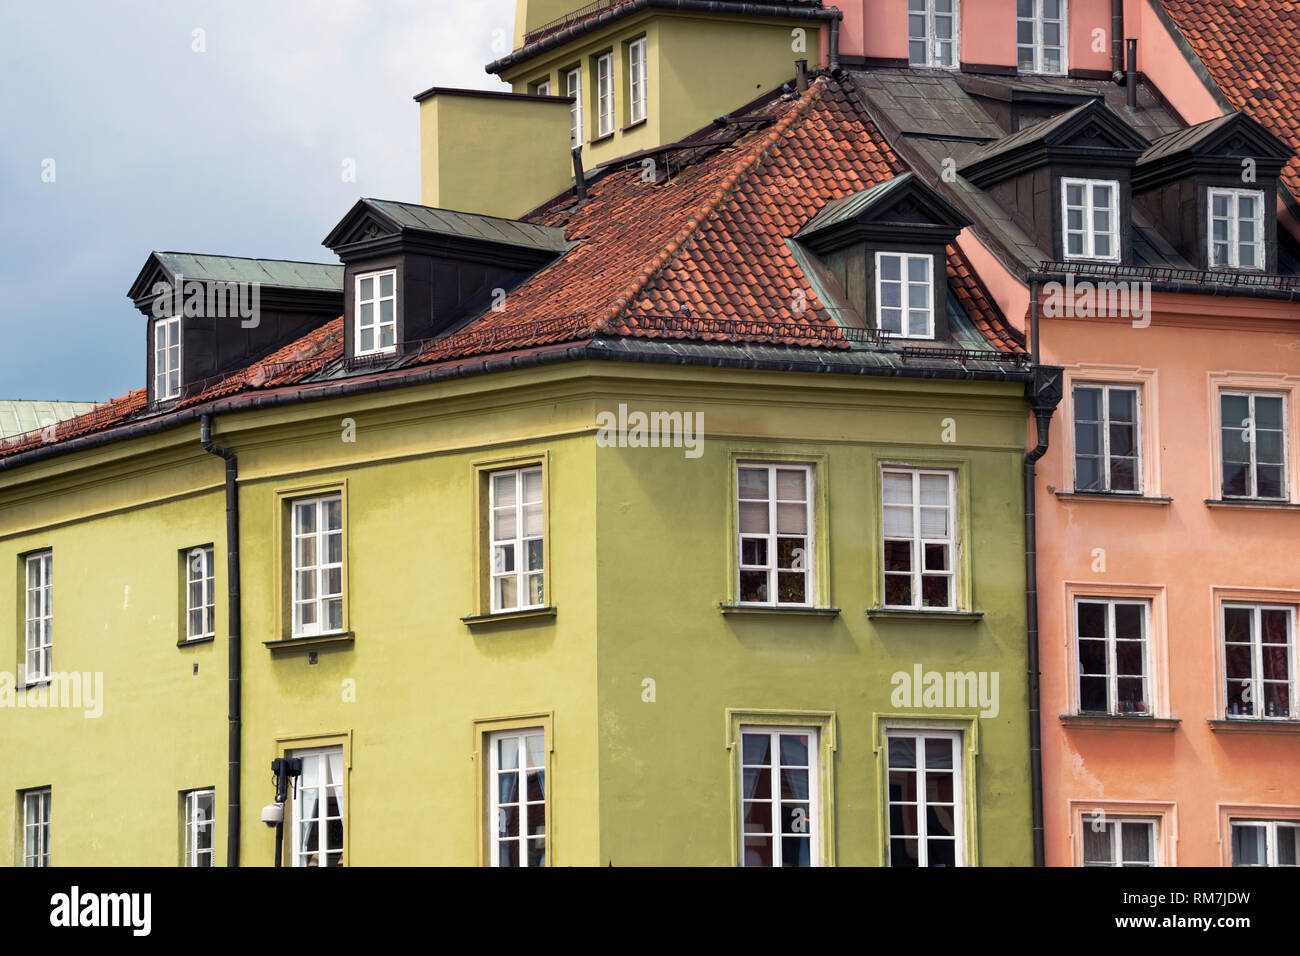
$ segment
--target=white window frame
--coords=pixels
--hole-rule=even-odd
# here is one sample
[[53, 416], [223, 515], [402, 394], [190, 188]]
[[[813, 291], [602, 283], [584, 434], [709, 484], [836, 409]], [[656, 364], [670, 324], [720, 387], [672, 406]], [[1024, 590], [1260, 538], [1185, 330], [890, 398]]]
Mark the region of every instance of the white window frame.
[[1299, 866], [1300, 862], [1283, 864], [1278, 862], [1280, 837], [1280, 830], [1285, 829], [1296, 830], [1300, 829], [1300, 820], [1276, 820], [1233, 818], [1229, 820], [1229, 849], [1232, 853], [1234, 832], [1237, 828], [1248, 829], [1263, 829], [1265, 834], [1265, 863], [1238, 863], [1234, 856], [1230, 864], [1235, 867], [1284, 867]]
[[[211, 788], [188, 791], [185, 795], [185, 814], [184, 829], [185, 839], [184, 866], [188, 868], [211, 867], [215, 866], [215, 790]], [[208, 831], [208, 849], [199, 848], [199, 838], [202, 831]], [[206, 796], [211, 809], [206, 815], [201, 812], [200, 801]]]
[[[49, 867], [51, 863], [50, 835], [52, 811], [52, 788], [46, 787], [23, 791], [23, 827], [22, 858], [24, 867]], [[34, 853], [28, 853], [28, 833], [33, 830], [36, 832], [36, 848]]]
[[[167, 401], [179, 397], [181, 390], [181, 370], [182, 352], [181, 319], [180, 315], [157, 319], [154, 324], [154, 376], [153, 381], [155, 401]], [[162, 339], [161, 343], [159, 337], [161, 333]]]
[[[52, 629], [53, 613], [52, 574], [53, 550], [45, 550], [27, 555], [25, 559], [24, 617], [25, 623], [25, 682], [27, 686], [51, 680], [52, 674]], [[33, 616], [33, 599], [37, 605]], [[33, 660], [37, 664], [33, 670]]]
[[[1048, 18], [1044, 16], [1044, 0], [1030, 0], [1034, 12], [1028, 17], [1024, 17], [1019, 14], [1019, 0], [1017, 0], [1017, 66], [1020, 70], [1020, 53], [1027, 45], [1019, 42], [1019, 27], [1021, 23], [1030, 22], [1033, 27], [1033, 39], [1032, 43], [1033, 67], [1024, 72], [1049, 75], [1067, 75], [1069, 66], [1069, 42], [1068, 27], [1069, 23], [1068, 0], [1060, 0], [1060, 18]], [[1044, 29], [1047, 22], [1059, 22], [1061, 45], [1049, 45], [1044, 42]], [[1048, 49], [1059, 49], [1060, 53], [1060, 70], [1050, 70], [1046, 69], [1046, 53]]]
[[535, 95], [540, 96], [550, 96], [550, 82], [549, 78], [546, 78], [537, 82], [534, 88]]
[[[1106, 813], [1099, 822], [1104, 824], [1109, 839], [1111, 860], [1088, 862], [1086, 836], [1083, 837], [1082, 866], [1092, 868], [1107, 867], [1118, 868], [1122, 867], [1137, 868], [1159, 866], [1162, 858], [1160, 819], [1153, 817], [1131, 816], [1112, 816]], [[1125, 859], [1123, 853], [1123, 831], [1128, 828], [1148, 828], [1150, 835], [1149, 839], [1150, 859], [1143, 861], [1130, 861]], [[1084, 827], [1093, 825], [1086, 815], [1083, 820]]]
[[576, 148], [583, 145], [585, 131], [583, 127], [583, 102], [582, 69], [580, 65], [565, 72], [566, 94], [574, 100], [570, 108], [571, 132], [571, 147]]
[[[1073, 383], [1071, 393], [1073, 468], [1074, 488], [1076, 492], [1117, 494], [1141, 496], [1143, 492], [1143, 456], [1142, 385], [1078, 381]], [[1132, 391], [1134, 398], [1134, 450], [1133, 461], [1135, 485], [1133, 489], [1113, 489], [1111, 473], [1112, 457], [1125, 458], [1131, 456], [1112, 456], [1110, 440], [1111, 415], [1109, 398], [1112, 391]], [[1080, 389], [1089, 389], [1101, 391], [1100, 404], [1101, 421], [1093, 423], [1101, 427], [1099, 454], [1103, 487], [1099, 489], [1081, 489], [1078, 473], [1078, 460], [1080, 456], [1077, 438], [1077, 430], [1080, 423], [1078, 402], [1075, 397]]]
[[[929, 867], [928, 807], [925, 760], [922, 743], [926, 738], [950, 740], [952, 751], [953, 797], [955, 866], [966, 866], [965, 773], [963, 732], [959, 730], [934, 728], [889, 728], [885, 735], [886, 809], [885, 821], [886, 865], [892, 867], [893, 839], [916, 839], [918, 847], [918, 867]], [[892, 800], [888, 779], [893, 768], [916, 773], [916, 803]], [[917, 833], [914, 837], [907, 834], [894, 835], [890, 829], [892, 816], [891, 807], [896, 806], [916, 806]], [[902, 737], [913, 741], [916, 760], [914, 768], [896, 768], [891, 765], [889, 755], [889, 742]]]
[[[1230, 269], [1263, 272], [1266, 266], [1265, 211], [1266, 193], [1262, 190], [1220, 187], [1207, 187], [1207, 257], [1210, 269]], [[1240, 238], [1240, 227], [1241, 221], [1239, 199], [1249, 197], [1255, 200], [1256, 215], [1254, 220], [1256, 240], [1244, 244]], [[1215, 264], [1215, 249], [1214, 224], [1220, 220], [1228, 223], [1228, 262]], [[1214, 216], [1214, 200], [1218, 197], [1229, 198], [1229, 216]], [[1254, 247], [1256, 254], [1255, 265], [1242, 266], [1241, 261], [1241, 248], [1246, 245]]]
[[[960, 39], [961, 35], [960, 0], [952, 0], [952, 12], [941, 12], [936, 9], [936, 0], [909, 0], [907, 7], [908, 25], [909, 66], [925, 68], [958, 69], [960, 64]], [[951, 38], [942, 41], [937, 35], [936, 20], [948, 16], [952, 22]], [[926, 55], [925, 62], [911, 61], [911, 43], [919, 41], [926, 43]], [[951, 63], [938, 63], [938, 46], [940, 42], [951, 43], [952, 52]], [[915, 16], [925, 16], [925, 36], [912, 34], [911, 18]], [[913, 2], [924, 5], [924, 12], [913, 9]]]
[[[545, 524], [545, 482], [542, 467], [538, 465], [489, 472], [490, 604], [492, 613], [519, 611], [545, 607], [547, 598]], [[512, 510], [514, 514], [515, 532], [513, 536], [498, 537], [497, 520], [499, 512], [503, 515]], [[514, 487], [514, 504], [498, 505], [498, 480], [512, 479]], [[497, 583], [512, 578], [515, 583], [515, 604], [507, 606], [501, 599]], [[541, 602], [527, 603], [529, 577], [541, 579]], [[529, 547], [535, 541], [540, 552], [541, 566], [534, 568], [527, 568]], [[541, 529], [537, 534], [528, 534], [526, 525], [529, 508], [534, 508]], [[525, 497], [531, 476], [536, 476], [536, 498]], [[513, 569], [505, 569], [506, 547], [513, 548]]]
[[648, 115], [648, 92], [647, 39], [643, 36], [631, 42], [628, 47], [629, 73], [629, 125], [644, 121]]
[[[957, 610], [959, 578], [958, 563], [956, 494], [957, 472], [947, 469], [914, 468], [898, 465], [885, 465], [881, 471], [881, 532], [882, 604], [885, 608], [925, 611], [953, 611]], [[922, 537], [921, 532], [921, 515], [920, 490], [922, 477], [944, 477], [949, 485], [946, 504], [948, 535], [943, 538]], [[948, 578], [948, 605], [941, 607], [922, 604], [922, 579], [927, 576], [942, 576]], [[908, 505], [886, 503], [884, 489], [885, 479], [892, 475], [908, 475], [912, 479], [911, 501]], [[886, 570], [885, 547], [889, 542], [909, 542], [911, 549], [911, 572], [893, 572]], [[887, 509], [907, 507], [911, 510], [912, 534], [908, 538], [885, 534], [886, 524], [884, 518]], [[889, 604], [889, 578], [909, 574], [911, 583], [911, 604]], [[947, 549], [949, 568], [942, 570], [926, 571], [924, 564], [926, 545], [944, 545]], [[941, 506], [925, 505], [927, 509]]]
[[[811, 726], [743, 725], [739, 727], [739, 756], [740, 778], [737, 792], [740, 835], [741, 865], [746, 867], [745, 837], [769, 837], [772, 841], [772, 867], [777, 868], [784, 866], [783, 837], [788, 836], [802, 836], [796, 830], [789, 834], [775, 832], [783, 823], [782, 803], [808, 803], [806, 824], [809, 835], [809, 862], [812, 867], [821, 866], [822, 848], [820, 739], [819, 728]], [[780, 735], [795, 735], [808, 737], [808, 800], [783, 800], [781, 794], [781, 769], [804, 769], [780, 762]], [[769, 797], [750, 800], [745, 799], [744, 777], [746, 769], [768, 769], [770, 777]], [[760, 804], [765, 802], [770, 804], [772, 832], [746, 832], [746, 803]], [[765, 765], [745, 763], [744, 735], [768, 735], [770, 763]]]
[[[1120, 262], [1122, 254], [1119, 214], [1119, 202], [1120, 184], [1118, 180], [1108, 180], [1061, 177], [1061, 224], [1062, 254], [1065, 260], [1077, 261]], [[1110, 189], [1111, 201], [1107, 208], [1111, 227], [1108, 233], [1099, 233], [1095, 227], [1095, 214], [1099, 208], [1094, 198], [1097, 187], [1106, 187]], [[1083, 212], [1083, 230], [1068, 229], [1070, 208], [1081, 208]], [[1099, 235], [1107, 235], [1111, 242], [1112, 254], [1107, 256], [1096, 255], [1096, 240]], [[1083, 206], [1071, 206], [1068, 201], [1068, 191], [1071, 186], [1081, 186], [1084, 192]], [[1072, 234], [1083, 236], [1083, 253], [1071, 254], [1069, 250], [1069, 239]]]
[[[394, 268], [356, 275], [355, 281], [354, 355], [358, 357], [394, 353], [397, 349], [397, 328], [398, 290], [397, 273]], [[373, 346], [367, 350], [361, 347], [361, 334], [364, 329], [369, 329], [373, 336]], [[393, 281], [392, 295], [381, 295], [382, 278], [390, 276]], [[390, 301], [393, 309], [391, 321], [386, 322], [381, 319], [382, 304]], [[392, 328], [393, 344], [386, 346], [380, 345], [384, 328]], [[366, 280], [372, 280], [373, 295], [369, 298], [362, 298], [362, 282]], [[367, 304], [371, 306], [372, 322], [367, 325], [362, 322], [362, 307]]]
[[[1252, 391], [1237, 389], [1220, 389], [1219, 394], [1219, 479], [1221, 496], [1227, 500], [1289, 501], [1289, 490], [1290, 442], [1288, 416], [1288, 394], [1284, 392]], [[1263, 497], [1258, 494], [1258, 441], [1247, 442], [1250, 450], [1250, 458], [1248, 474], [1248, 493], [1244, 495], [1230, 495], [1226, 493], [1223, 470], [1225, 465], [1223, 436], [1226, 429], [1243, 430], [1242, 423], [1229, 423], [1223, 420], [1223, 401], [1225, 397], [1242, 397], [1248, 400], [1248, 420], [1251, 424], [1252, 434], [1258, 435], [1256, 404], [1258, 398], [1279, 399], [1281, 404], [1282, 413], [1280, 422], [1282, 453], [1280, 484], [1282, 495], [1277, 497]]]
[[[512, 842], [519, 843], [518, 866], [528, 867], [528, 843], [538, 838], [528, 833], [534, 814], [541, 813], [542, 838], [544, 842], [542, 866], [546, 866], [550, 853], [550, 839], [548, 815], [550, 796], [550, 782], [547, 778], [546, 734], [543, 726], [494, 731], [488, 735], [489, 763], [489, 799], [487, 828], [489, 835], [489, 861], [491, 867], [501, 867], [501, 844]], [[517, 806], [519, 812], [516, 821], [517, 832], [514, 836], [501, 832], [505, 827], [505, 811], [500, 800], [500, 776], [512, 772], [519, 776], [516, 801], [505, 806]], [[503, 770], [500, 765], [499, 742], [508, 738], [515, 738], [520, 766]], [[540, 771], [543, 794], [542, 801], [528, 801], [528, 771]], [[527, 739], [534, 737], [540, 739], [540, 764], [531, 765]]]
[[[198, 640], [215, 636], [215, 551], [212, 545], [190, 548], [186, 558], [186, 605], [185, 612], [186, 640]], [[201, 626], [197, 632], [194, 628], [194, 614], [199, 613]], [[199, 603], [195, 604], [197, 586]]]
[[614, 57], [612, 51], [597, 56], [596, 65], [597, 97], [597, 139], [613, 134], [615, 129]]
[[[292, 636], [296, 638], [343, 632], [345, 565], [346, 561], [342, 494], [334, 493], [316, 497], [292, 499], [290, 503], [291, 516]], [[340, 627], [331, 629], [325, 627], [328, 602], [339, 600], [340, 612]], [[323, 528], [327, 503], [337, 503], [340, 524], [338, 529]], [[300, 574], [312, 573], [315, 581], [314, 596], [304, 599], [300, 593]], [[300, 563], [299, 544], [312, 539], [315, 555], [315, 564]], [[314, 530], [303, 532], [299, 509], [312, 506], [315, 513]], [[339, 535], [339, 560], [334, 562], [327, 560], [330, 535]], [[329, 572], [335, 569], [339, 570], [339, 588], [338, 592], [326, 590]], [[314, 622], [304, 622], [299, 609], [310, 604], [314, 609]]]
[[[291, 867], [308, 867], [310, 858], [316, 857], [318, 867], [330, 854], [339, 853], [341, 866], [346, 864], [346, 837], [337, 847], [330, 845], [328, 838], [328, 823], [337, 820], [341, 824], [340, 829], [347, 833], [346, 784], [347, 767], [344, 763], [344, 751], [341, 745], [292, 751], [290, 756], [303, 760], [303, 771], [295, 785], [291, 805], [292, 826], [291, 845]], [[328, 785], [322, 776], [317, 776], [316, 786], [306, 787], [308, 760], [320, 761], [320, 769], [329, 769], [332, 756], [337, 756], [338, 777], [332, 786], [337, 790], [338, 816], [328, 816]], [[301, 826], [304, 821], [317, 823], [318, 843], [319, 849], [315, 851], [303, 851]], [[307, 790], [316, 790], [316, 815], [305, 818], [304, 810]]]
[[[747, 606], [811, 607], [816, 603], [815, 551], [815, 468], [809, 464], [769, 461], [739, 461], [736, 466], [735, 477], [737, 570], [736, 582], [738, 603]], [[805, 501], [777, 498], [777, 471], [799, 471], [805, 475]], [[805, 531], [803, 535], [778, 532], [779, 504], [805, 504]], [[746, 499], [741, 497], [740, 472], [746, 469], [767, 471], [768, 495], [767, 499]], [[768, 529], [767, 533], [742, 531], [741, 506], [745, 503], [756, 503], [764, 500], [768, 506]], [[802, 569], [782, 569], [777, 566], [779, 558], [779, 539], [803, 537], [805, 541]], [[760, 571], [767, 574], [766, 592], [769, 599], [760, 601], [742, 600], [741, 574]], [[780, 573], [800, 573], [804, 574], [804, 602], [780, 601]], [[744, 560], [744, 544], [746, 538], [766, 540], [767, 560], [765, 564], [746, 564]]]
[[[1223, 601], [1219, 610], [1221, 632], [1219, 651], [1222, 669], [1222, 687], [1224, 691], [1224, 720], [1257, 720], [1294, 721], [1300, 718], [1300, 703], [1296, 698], [1300, 683], [1298, 676], [1300, 665], [1297, 661], [1297, 609], [1295, 605], [1238, 601]], [[1264, 677], [1262, 614], [1264, 610], [1285, 612], [1287, 622], [1287, 656], [1288, 672], [1286, 681], [1290, 711], [1287, 715], [1268, 715], [1262, 712], [1266, 706], [1264, 683], [1278, 684], [1284, 681]], [[1228, 677], [1228, 649], [1226, 616], [1229, 609], [1251, 611], [1249, 644], [1251, 651], [1251, 676], [1247, 678]], [[1228, 684], [1240, 685], [1249, 681], [1251, 714], [1228, 714]], [[1238, 641], [1232, 644], [1247, 643]]]
[[[1084, 715], [1127, 716], [1153, 716], [1155, 711], [1152, 695], [1152, 673], [1151, 604], [1150, 600], [1097, 596], [1077, 595], [1074, 600], [1074, 644], [1075, 678], [1074, 682], [1075, 714]], [[1116, 608], [1121, 605], [1138, 607], [1141, 611], [1142, 679], [1142, 698], [1146, 705], [1145, 711], [1123, 711], [1119, 710], [1118, 683], [1119, 677], [1133, 678], [1139, 675], [1118, 674], [1118, 647], [1115, 626]], [[1106, 648], [1106, 671], [1104, 675], [1083, 674], [1080, 656], [1080, 622], [1080, 606], [1085, 603], [1105, 606], [1105, 633], [1103, 638]], [[1104, 711], [1083, 711], [1082, 706], [1082, 681], [1085, 676], [1094, 678], [1104, 676], [1107, 682], [1107, 705]], [[1099, 640], [1090, 636], [1088, 640]]]
[[[895, 338], [934, 340], [935, 264], [933, 255], [900, 252], [878, 251], [875, 255], [875, 279], [876, 329], [884, 330], [883, 313], [885, 309], [883, 292], [885, 285], [898, 286], [899, 292], [900, 331], [887, 333]], [[926, 270], [924, 307], [925, 323], [922, 330], [913, 329], [912, 314], [920, 310], [912, 304], [912, 288], [920, 284], [910, 279], [910, 264], [914, 261], [924, 261]], [[884, 280], [882, 266], [886, 259], [897, 260], [899, 264], [899, 280]]]

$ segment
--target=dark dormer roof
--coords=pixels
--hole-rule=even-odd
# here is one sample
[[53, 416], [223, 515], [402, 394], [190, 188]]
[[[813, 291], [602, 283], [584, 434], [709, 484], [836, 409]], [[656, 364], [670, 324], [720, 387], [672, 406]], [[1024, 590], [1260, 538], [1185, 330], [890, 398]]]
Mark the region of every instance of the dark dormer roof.
[[865, 238], [878, 238], [945, 245], [952, 242], [960, 231], [972, 222], [925, 182], [909, 171], [868, 188], [828, 202], [794, 237], [817, 252], [830, 251]]
[[1190, 172], [1223, 172], [1236, 175], [1241, 172], [1241, 159], [1254, 159], [1258, 167], [1257, 177], [1275, 178], [1295, 153], [1286, 143], [1245, 113], [1234, 112], [1160, 137], [1139, 158], [1134, 178], [1134, 189], [1148, 189], [1185, 176]]
[[343, 266], [336, 264], [248, 258], [163, 251], [154, 251], [150, 255], [127, 293], [139, 306], [140, 300], [152, 300], [154, 284], [159, 281], [171, 282], [179, 277], [200, 282], [225, 282], [258, 283], [263, 289], [290, 290], [313, 292], [342, 293], [344, 274]]
[[1149, 145], [1149, 141], [1108, 108], [1101, 99], [1094, 99], [1063, 113], [1027, 127], [985, 147], [960, 169], [961, 175], [982, 189], [1050, 163], [1107, 167], [1131, 166]]

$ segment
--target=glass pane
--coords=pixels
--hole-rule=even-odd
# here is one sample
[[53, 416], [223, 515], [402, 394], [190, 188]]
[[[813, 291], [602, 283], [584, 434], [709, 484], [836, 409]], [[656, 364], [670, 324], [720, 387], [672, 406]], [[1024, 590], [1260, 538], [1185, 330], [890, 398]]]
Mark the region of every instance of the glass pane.
[[886, 506], [884, 510], [884, 534], [888, 537], [911, 537], [913, 528], [912, 519], [912, 509], [908, 507]]
[[807, 501], [807, 473], [802, 470], [796, 470], [778, 469], [777, 474], [777, 496], [779, 500], [794, 501]]
[[1144, 608], [1140, 605], [1134, 604], [1115, 604], [1115, 637], [1120, 638], [1137, 639], [1143, 637]]
[[1232, 829], [1232, 865], [1264, 865], [1267, 859], [1266, 844], [1266, 829], [1262, 826], [1233, 824]]
[[767, 533], [769, 529], [769, 516], [768, 505], [763, 502], [743, 502], [739, 505], [740, 515], [740, 530], [744, 533]]
[[493, 475], [494, 498], [494, 506], [498, 508], [512, 506], [516, 503], [516, 473], [509, 473]]
[[743, 499], [767, 500], [768, 496], [768, 469], [748, 468], [739, 468], [739, 496]]
[[770, 763], [770, 750], [771, 740], [769, 734], [753, 734], [747, 733], [742, 735], [742, 762], [747, 765], [764, 764]]
[[[783, 534], [806, 534], [808, 530], [807, 513], [807, 505], [802, 503], [782, 503], [777, 505], [777, 532]], [[745, 530], [754, 530], [746, 528]]]
[[885, 473], [883, 480], [883, 495], [885, 504], [910, 504], [912, 500], [912, 489], [913, 483], [911, 474]]
[[949, 481], [948, 476], [934, 475], [921, 475], [920, 480], [920, 503], [924, 505], [941, 505], [945, 507], [948, 503]]
[[385, 273], [379, 277], [380, 289], [380, 297], [391, 297], [394, 293], [394, 286], [395, 274], [391, 273]]

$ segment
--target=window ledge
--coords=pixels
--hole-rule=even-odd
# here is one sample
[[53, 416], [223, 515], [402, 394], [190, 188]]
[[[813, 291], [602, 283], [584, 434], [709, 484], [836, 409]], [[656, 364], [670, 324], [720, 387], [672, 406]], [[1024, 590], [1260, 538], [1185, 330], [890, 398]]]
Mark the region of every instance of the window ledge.
[[1213, 719], [1207, 720], [1211, 730], [1216, 733], [1251, 733], [1300, 735], [1300, 719], [1236, 718], [1234, 719]]
[[784, 605], [752, 605], [719, 603], [719, 609], [723, 615], [748, 614], [784, 616], [799, 616], [834, 617], [840, 614], [840, 608]]
[[555, 618], [558, 609], [554, 606], [546, 606], [515, 611], [505, 611], [479, 615], [466, 616], [461, 618], [462, 622], [471, 628], [500, 623], [505, 623], [545, 618]]
[[1145, 716], [1107, 715], [1087, 715], [1061, 714], [1058, 719], [1068, 728], [1092, 730], [1129, 730], [1151, 732], [1174, 732], [1182, 721], [1177, 718], [1162, 718]]
[[1166, 506], [1172, 503], [1173, 499], [1169, 497], [1137, 495], [1111, 492], [1078, 492], [1056, 491], [1055, 496], [1061, 499], [1082, 500], [1095, 500], [1124, 502], [1149, 505]]
[[354, 641], [354, 632], [348, 631], [292, 638], [285, 638], [263, 641], [264, 645], [274, 652], [280, 650], [306, 649], [336, 645], [351, 645]]
[[25, 690], [32, 690], [42, 687], [49, 686], [53, 683], [52, 678], [47, 677], [39, 680], [27, 682], [22, 689]]
[[622, 127], [619, 132], [625, 133], [638, 128], [644, 126], [648, 123], [648, 117], [647, 117]]
[[1300, 504], [1291, 503], [1286, 501], [1255, 500], [1251, 499], [1205, 499], [1205, 504], [1211, 508], [1236, 508], [1266, 510], [1300, 511]]
[[180, 648], [196, 645], [211, 643], [215, 642], [216, 638], [214, 634], [209, 636], [181, 640], [177, 642], [177, 647]]
[[874, 620], [922, 621], [939, 623], [974, 624], [983, 619], [983, 612], [916, 610], [885, 608], [870, 608], [866, 612], [868, 618]]
[[612, 131], [608, 133], [594, 138], [589, 141], [589, 145], [594, 145], [614, 139], [615, 133], [616, 132]]

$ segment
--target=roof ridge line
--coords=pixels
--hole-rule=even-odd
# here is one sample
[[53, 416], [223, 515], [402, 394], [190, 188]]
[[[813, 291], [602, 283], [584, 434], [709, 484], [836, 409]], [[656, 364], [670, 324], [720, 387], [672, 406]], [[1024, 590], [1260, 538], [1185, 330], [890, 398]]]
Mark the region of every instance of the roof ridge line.
[[596, 320], [589, 331], [612, 334], [612, 324], [626, 313], [631, 304], [660, 272], [681, 253], [708, 220], [713, 218], [720, 207], [734, 195], [736, 189], [795, 125], [805, 117], [811, 108], [821, 97], [826, 87], [825, 76], [817, 78], [798, 104], [758, 140], [746, 155], [736, 162], [713, 195], [709, 197], [683, 227], [642, 270], [614, 301], [604, 316]]

